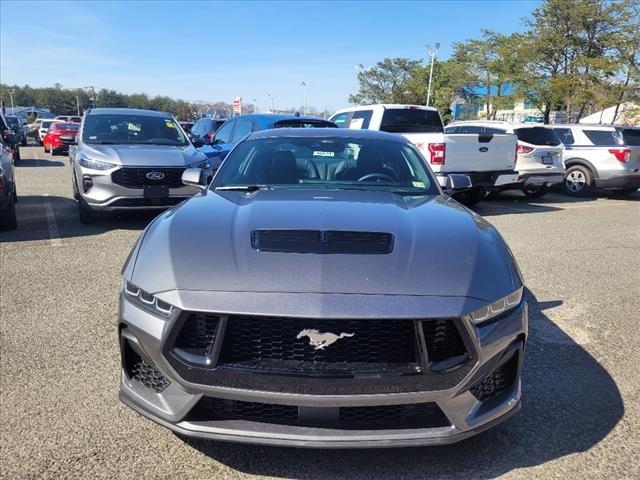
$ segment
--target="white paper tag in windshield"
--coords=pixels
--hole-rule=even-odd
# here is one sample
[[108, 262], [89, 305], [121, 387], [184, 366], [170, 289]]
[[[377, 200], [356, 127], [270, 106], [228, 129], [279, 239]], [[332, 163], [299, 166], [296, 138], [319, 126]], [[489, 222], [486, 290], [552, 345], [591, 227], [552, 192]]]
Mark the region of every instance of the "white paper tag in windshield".
[[335, 155], [334, 152], [328, 151], [314, 151], [313, 154], [313, 156], [332, 157], [336, 156]]
[[350, 123], [349, 125], [349, 129], [362, 129], [363, 121], [364, 123], [364, 118], [353, 118]]

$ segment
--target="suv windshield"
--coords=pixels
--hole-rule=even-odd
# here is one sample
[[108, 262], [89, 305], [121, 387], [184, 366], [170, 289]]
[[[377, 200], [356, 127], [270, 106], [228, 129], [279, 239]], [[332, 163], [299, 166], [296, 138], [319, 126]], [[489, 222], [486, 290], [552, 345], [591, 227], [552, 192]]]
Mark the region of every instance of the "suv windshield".
[[524, 128], [520, 128], [513, 130], [519, 141], [535, 145], [557, 146], [561, 144], [559, 137], [553, 129], [544, 127], [528, 127]]
[[248, 140], [240, 143], [225, 160], [212, 185], [213, 189], [230, 190], [252, 190], [261, 188], [334, 189], [389, 191], [400, 194], [437, 195], [439, 191], [418, 152], [413, 146], [393, 141], [329, 136], [322, 137], [293, 138], [289, 137]]
[[95, 114], [86, 116], [82, 134], [82, 141], [91, 144], [150, 144], [180, 146], [187, 146], [189, 143], [181, 129], [176, 127], [174, 120], [168, 117], [148, 115], [112, 114]]
[[382, 118], [380, 130], [393, 133], [419, 133], [442, 132], [444, 131], [443, 123], [437, 111], [414, 108], [398, 108], [396, 109], [385, 109]]

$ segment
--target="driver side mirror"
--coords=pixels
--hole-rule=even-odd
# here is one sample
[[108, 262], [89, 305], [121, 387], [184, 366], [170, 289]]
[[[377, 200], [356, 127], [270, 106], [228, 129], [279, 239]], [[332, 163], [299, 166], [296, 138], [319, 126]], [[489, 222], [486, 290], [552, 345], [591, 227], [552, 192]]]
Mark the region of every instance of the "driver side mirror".
[[469, 176], [461, 174], [451, 174], [447, 176], [445, 191], [446, 190], [449, 192], [459, 192], [470, 189], [472, 186], [471, 180]]
[[197, 137], [193, 137], [191, 140], [194, 147], [198, 148], [204, 146], [206, 142], [202, 139]]
[[183, 173], [181, 179], [183, 184], [189, 186], [193, 186], [203, 190], [207, 187], [207, 180], [202, 169], [198, 168], [187, 168]]

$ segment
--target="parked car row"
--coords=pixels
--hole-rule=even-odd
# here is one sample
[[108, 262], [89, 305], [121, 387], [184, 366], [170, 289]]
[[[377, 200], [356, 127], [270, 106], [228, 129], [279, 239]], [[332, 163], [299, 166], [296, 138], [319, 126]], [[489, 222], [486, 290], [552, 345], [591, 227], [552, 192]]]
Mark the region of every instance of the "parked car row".
[[5, 115], [0, 112], [0, 222], [0, 230], [14, 230], [17, 226], [17, 221], [15, 205], [17, 201], [17, 190], [15, 181], [14, 166], [20, 159], [20, 149], [19, 151], [20, 140], [17, 134], [10, 128], [11, 124]]

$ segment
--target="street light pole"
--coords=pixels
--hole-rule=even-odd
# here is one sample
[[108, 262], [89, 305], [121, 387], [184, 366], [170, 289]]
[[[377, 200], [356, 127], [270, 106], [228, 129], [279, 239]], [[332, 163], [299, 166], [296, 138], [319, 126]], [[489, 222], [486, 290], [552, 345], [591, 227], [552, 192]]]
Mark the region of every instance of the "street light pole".
[[428, 89], [426, 106], [430, 106], [430, 101], [432, 81], [433, 73], [434, 60], [440, 47], [440, 43], [436, 41], [435, 46], [435, 52], [430, 45], [427, 45], [430, 54], [431, 60], [429, 79], [428, 85]]
[[77, 114], [79, 116], [80, 116], [80, 112], [79, 97], [80, 96], [76, 95]]
[[275, 110], [275, 103], [276, 97], [271, 95], [271, 94], [267, 92], [267, 96], [271, 98], [272, 104], [272, 113], [276, 113]]
[[301, 85], [304, 89], [304, 97], [303, 110], [303, 114], [306, 115], [307, 111], [307, 95], [308, 85], [303, 81], [302, 80]]
[[252, 98], [254, 104], [254, 108], [253, 112], [254, 114], [257, 113], [257, 100], [256, 98]]
[[15, 94], [15, 90], [13, 89], [9, 89], [8, 91], [10, 95], [10, 99], [12, 111], [12, 115], [15, 115], [13, 97], [14, 92]]

